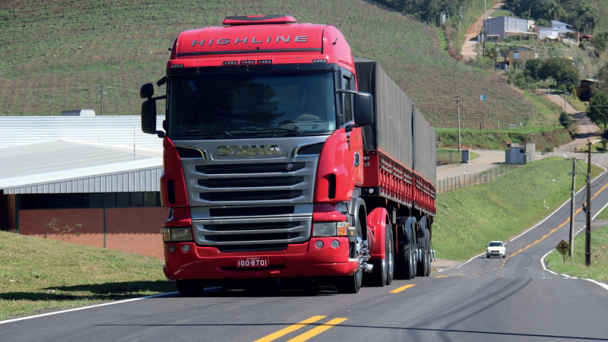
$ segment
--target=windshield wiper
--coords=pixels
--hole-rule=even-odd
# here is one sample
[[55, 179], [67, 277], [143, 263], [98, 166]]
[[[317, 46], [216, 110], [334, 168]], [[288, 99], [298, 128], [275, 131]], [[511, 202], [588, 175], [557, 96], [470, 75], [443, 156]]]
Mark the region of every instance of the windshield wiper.
[[182, 135], [221, 135], [221, 139], [225, 136], [232, 138], [233, 136], [232, 134], [226, 131], [205, 130], [187, 130], [184, 132], [182, 132]]

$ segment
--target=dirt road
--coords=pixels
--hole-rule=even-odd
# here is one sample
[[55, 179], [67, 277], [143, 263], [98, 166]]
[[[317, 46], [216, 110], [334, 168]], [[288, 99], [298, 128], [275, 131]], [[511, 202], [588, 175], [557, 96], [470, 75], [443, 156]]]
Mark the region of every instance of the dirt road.
[[476, 38], [481, 32], [483, 24], [484, 19], [488, 18], [503, 6], [504, 2], [498, 2], [495, 4], [483, 14], [477, 17], [471, 25], [467, 31], [465, 36], [465, 40], [461, 50], [461, 55], [463, 60], [468, 60], [477, 58], [477, 42]]
[[[578, 127], [578, 137], [570, 143], [559, 147], [558, 151], [572, 152], [575, 148], [579, 148], [585, 144], [589, 138], [591, 140], [599, 139], [599, 135], [602, 130], [588, 118], [585, 112], [580, 112], [575, 109], [566, 101], [565, 107], [565, 111], [571, 116], [572, 120]], [[546, 95], [548, 99], [564, 108], [564, 99], [559, 95], [550, 93]]]

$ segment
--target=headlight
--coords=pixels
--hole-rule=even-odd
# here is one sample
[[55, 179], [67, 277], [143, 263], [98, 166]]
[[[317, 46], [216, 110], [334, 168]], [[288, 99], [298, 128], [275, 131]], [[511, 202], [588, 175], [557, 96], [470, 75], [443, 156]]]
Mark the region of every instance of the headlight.
[[313, 224], [313, 236], [319, 237], [322, 236], [346, 236], [347, 234], [348, 222], [317, 222]]
[[164, 228], [161, 230], [163, 234], [163, 239], [165, 242], [188, 241], [192, 241], [191, 227], [180, 227], [178, 228]]

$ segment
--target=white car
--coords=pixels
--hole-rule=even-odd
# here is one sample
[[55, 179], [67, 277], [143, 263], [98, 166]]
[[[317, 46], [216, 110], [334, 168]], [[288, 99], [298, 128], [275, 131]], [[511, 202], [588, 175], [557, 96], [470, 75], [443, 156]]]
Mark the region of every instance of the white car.
[[492, 256], [502, 256], [504, 259], [506, 255], [506, 249], [505, 244], [501, 241], [490, 241], [488, 245], [486, 251], [486, 255], [488, 259]]

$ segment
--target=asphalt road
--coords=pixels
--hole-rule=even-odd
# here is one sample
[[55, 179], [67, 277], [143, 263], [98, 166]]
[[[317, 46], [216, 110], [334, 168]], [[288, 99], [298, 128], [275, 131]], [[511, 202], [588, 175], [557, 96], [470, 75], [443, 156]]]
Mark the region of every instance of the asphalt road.
[[[265, 292], [212, 289], [206, 290], [203, 297], [183, 299], [174, 293], [159, 297], [130, 301], [25, 319], [0, 322], [0, 341], [79, 341], [94, 342], [105, 341], [407, 341], [608, 341], [607, 313], [608, 309], [608, 286], [553, 273], [544, 269], [541, 259], [563, 239], [567, 241], [569, 226], [569, 204], [566, 204], [543, 222], [507, 244], [507, 258], [487, 258], [483, 254], [458, 267], [432, 273], [430, 277], [395, 281], [389, 287], [363, 287], [358, 295], [337, 294], [331, 287], [302, 290], [287, 288]], [[608, 203], [608, 177], [601, 176], [593, 186], [592, 212], [597, 212]], [[585, 221], [582, 210], [575, 216], [576, 230], [581, 229]], [[577, 203], [583, 203], [585, 192], [577, 194]]]

